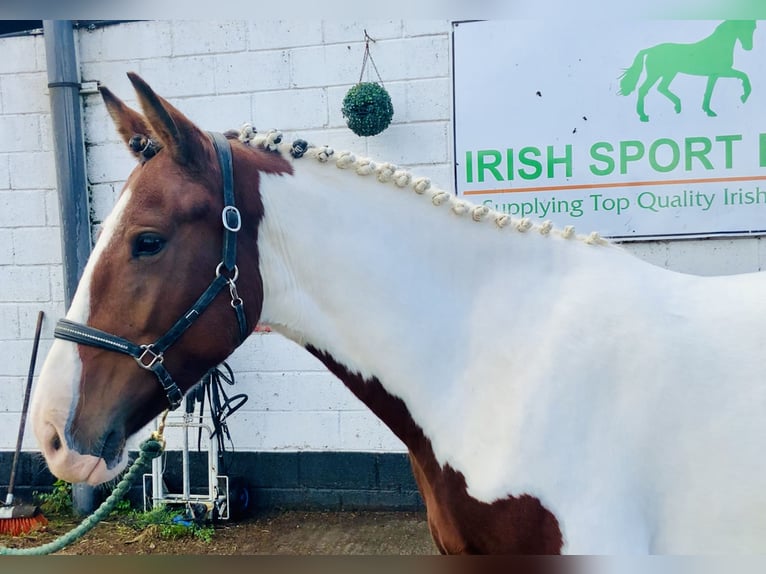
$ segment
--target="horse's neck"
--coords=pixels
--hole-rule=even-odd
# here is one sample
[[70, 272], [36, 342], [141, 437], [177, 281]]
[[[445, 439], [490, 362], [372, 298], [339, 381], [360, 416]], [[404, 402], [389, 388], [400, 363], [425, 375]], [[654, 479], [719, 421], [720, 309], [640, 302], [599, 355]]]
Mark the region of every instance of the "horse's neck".
[[738, 40], [742, 42], [731, 22], [727, 21], [719, 24], [711, 35], [700, 41], [715, 50], [724, 50], [733, 49], [734, 45]]
[[[295, 177], [263, 178], [262, 187], [265, 215], [259, 234], [259, 251], [265, 292], [262, 319], [295, 340], [331, 353], [340, 362], [364, 375], [375, 376], [378, 360], [412, 361], [419, 353], [448, 348], [465, 319], [501, 254], [490, 225], [458, 220], [445, 206], [435, 207], [427, 198], [377, 182], [373, 176], [362, 177], [330, 166], [297, 163]], [[421, 332], [429, 332], [428, 340], [418, 340]]]
[[[486, 314], [496, 312], [495, 305], [514, 306], [517, 317], [532, 316], [539, 311], [537, 286], [550, 280], [548, 273], [554, 261], [562, 277], [568, 265], [577, 266], [583, 252], [603, 249], [577, 241], [542, 236], [534, 230], [524, 234], [509, 228], [499, 230], [490, 222], [473, 222], [471, 215], [455, 216], [446, 205], [435, 207], [428, 197], [343, 170], [310, 162], [296, 162], [296, 176], [263, 176], [261, 186], [265, 214], [259, 233], [259, 250], [264, 288], [264, 304], [261, 320], [296, 341], [328, 353], [352, 371], [369, 378], [378, 377], [390, 392], [402, 397], [420, 392], [411, 388], [397, 388], [415, 377], [427, 381], [447, 380], [457, 358], [468, 351], [469, 338], [477, 335]], [[501, 290], [503, 299], [491, 298]]]

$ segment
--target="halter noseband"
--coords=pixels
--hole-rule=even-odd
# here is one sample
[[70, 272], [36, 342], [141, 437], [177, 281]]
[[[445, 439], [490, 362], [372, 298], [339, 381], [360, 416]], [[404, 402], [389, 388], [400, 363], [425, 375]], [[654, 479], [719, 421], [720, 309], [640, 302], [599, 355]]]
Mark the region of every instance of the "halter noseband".
[[129, 355], [134, 358], [140, 367], [153, 372], [164, 390], [172, 411], [182, 403], [183, 394], [164, 366], [164, 354], [209, 306], [225, 286], [229, 287], [232, 305], [237, 317], [241, 342], [247, 337], [248, 331], [243, 301], [237, 293], [236, 284], [238, 273], [236, 262], [236, 247], [237, 233], [241, 227], [241, 216], [235, 205], [231, 146], [223, 134], [210, 132], [222, 172], [224, 204], [222, 219], [224, 229], [222, 259], [215, 271], [215, 278], [199, 298], [181, 318], [162, 336], [154, 343], [140, 345], [101, 330], [65, 319], [58, 320], [54, 333], [55, 338]]

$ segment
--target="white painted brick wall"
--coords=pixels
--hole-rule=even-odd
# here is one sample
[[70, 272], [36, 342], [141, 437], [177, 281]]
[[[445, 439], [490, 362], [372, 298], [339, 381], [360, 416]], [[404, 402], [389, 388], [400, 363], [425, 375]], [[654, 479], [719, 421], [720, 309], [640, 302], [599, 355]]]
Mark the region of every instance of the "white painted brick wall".
[[682, 272], [704, 275], [715, 275], [734, 274], [766, 270], [766, 245], [762, 238], [746, 238], [718, 239], [647, 242], [626, 243], [625, 247], [635, 255], [654, 264]]
[[5, 115], [0, 117], [0, 133], [6, 134], [1, 143], [0, 152], [12, 152], [35, 151], [42, 149], [41, 134], [38, 115], [28, 114], [25, 115]]
[[324, 40], [324, 30], [328, 23], [306, 19], [299, 19], [293, 21], [287, 20], [280, 21], [264, 20], [252, 21], [248, 23], [248, 49], [251, 51], [289, 49], [305, 46], [320, 45]]
[[[452, 190], [451, 25], [446, 21], [299, 21], [216, 22], [188, 21], [136, 22], [77, 32], [82, 81], [101, 81], [129, 103], [136, 102], [125, 72], [135, 70], [205, 129], [225, 130], [250, 120], [260, 129], [281, 128], [287, 135], [400, 163]], [[0, 38], [0, 450], [13, 448], [37, 309], [44, 309], [48, 316], [41, 353], [50, 346], [53, 321], [64, 311], [57, 196], [50, 124], [44, 45], [41, 37]], [[249, 394], [249, 403], [229, 421], [237, 450], [296, 450], [403, 451], [403, 445], [352, 394], [304, 350], [272, 333], [252, 335], [230, 360], [239, 384], [230, 391]], [[638, 256], [665, 267], [702, 274], [736, 273], [766, 268], [766, 248], [760, 239], [722, 239], [702, 241], [630, 243], [626, 247]], [[83, 96], [92, 212], [96, 225], [108, 214], [134, 162], [121, 143], [98, 95]], [[340, 110], [344, 93], [357, 81], [361, 68], [365, 29], [376, 42], [371, 45], [373, 57], [393, 100], [395, 114], [391, 127], [376, 138], [359, 138], [346, 128]], [[26, 448], [35, 448], [28, 432]], [[171, 447], [179, 433], [171, 432]]]
[[160, 56], [167, 56], [171, 54], [172, 41], [171, 36], [171, 23], [167, 21], [133, 22], [91, 30], [85, 29], [79, 31], [79, 56], [82, 63], [97, 61], [101, 62], [118, 61], [133, 61], [147, 58], [154, 59]]
[[[0, 39], [0, 450], [10, 450], [15, 445], [37, 314], [42, 308], [47, 315], [41, 353], [49, 347], [52, 334], [52, 320], [63, 312], [63, 291], [61, 287], [61, 256], [54, 159], [53, 155], [44, 43], [40, 35]], [[25, 435], [25, 448], [36, 448], [30, 432]]]
[[9, 158], [7, 154], [0, 152], [0, 190], [8, 190], [10, 187], [10, 175]]

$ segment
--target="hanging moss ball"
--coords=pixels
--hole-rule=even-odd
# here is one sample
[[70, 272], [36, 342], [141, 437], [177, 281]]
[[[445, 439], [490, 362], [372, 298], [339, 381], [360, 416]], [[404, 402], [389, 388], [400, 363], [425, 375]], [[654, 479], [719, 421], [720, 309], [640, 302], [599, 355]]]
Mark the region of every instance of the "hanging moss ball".
[[347, 122], [348, 127], [356, 134], [360, 136], [371, 136], [379, 134], [388, 127], [393, 116], [393, 107], [389, 93], [380, 84], [372, 82], [363, 82], [355, 85], [345, 95], [341, 111]]

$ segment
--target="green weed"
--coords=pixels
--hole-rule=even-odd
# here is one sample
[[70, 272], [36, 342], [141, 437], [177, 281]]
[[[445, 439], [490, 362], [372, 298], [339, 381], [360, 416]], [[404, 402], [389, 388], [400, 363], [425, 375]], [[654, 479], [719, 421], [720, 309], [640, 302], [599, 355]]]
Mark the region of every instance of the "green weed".
[[175, 510], [166, 506], [162, 506], [145, 512], [134, 512], [125, 519], [135, 530], [153, 532], [160, 538], [168, 540], [177, 540], [188, 536], [192, 536], [207, 543], [211, 543], [214, 533], [214, 528], [209, 525], [202, 525], [192, 520], [187, 520], [183, 510]]
[[57, 516], [71, 516], [73, 511], [72, 500], [72, 489], [71, 484], [62, 480], [57, 480], [54, 484], [51, 492], [47, 493], [34, 492], [34, 496], [37, 498], [39, 506], [43, 514]]

